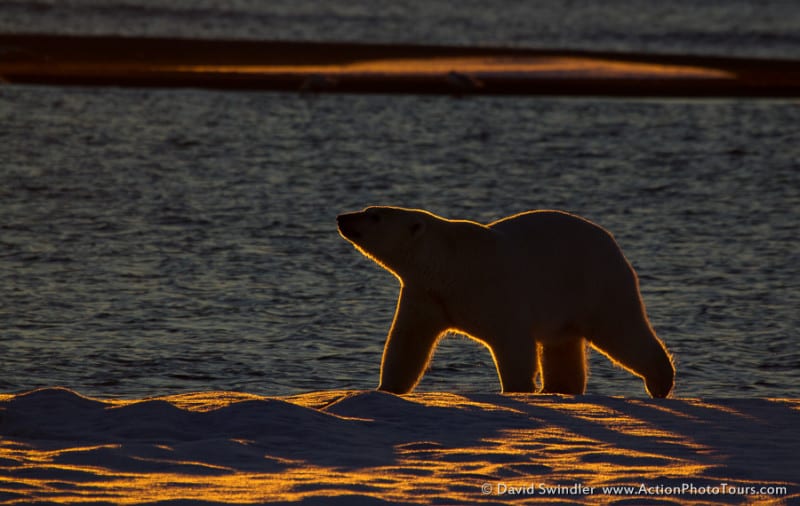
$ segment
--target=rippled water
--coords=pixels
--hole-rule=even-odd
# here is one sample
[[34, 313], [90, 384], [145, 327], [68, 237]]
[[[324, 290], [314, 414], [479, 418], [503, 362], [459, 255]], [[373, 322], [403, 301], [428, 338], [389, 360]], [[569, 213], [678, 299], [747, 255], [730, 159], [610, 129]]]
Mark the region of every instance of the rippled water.
[[493, 2], [469, 0], [278, 0], [5, 0], [0, 5], [0, 32], [77, 33], [223, 38], [365, 41], [399, 43], [508, 45], [530, 47], [594, 49], [794, 58], [800, 58], [800, 4], [795, 0], [672, 0], [666, 2], [643, 0], [541, 0], [534, 2]]
[[[367, 260], [336, 234], [335, 214], [374, 203], [421, 207], [445, 216], [488, 221], [529, 208], [560, 208], [578, 213], [611, 229], [639, 272], [651, 321], [678, 359], [677, 395], [800, 396], [800, 353], [795, 343], [799, 321], [800, 107], [796, 101], [679, 101], [385, 96], [323, 96], [311, 98], [290, 94], [60, 88], [0, 87], [0, 370], [0, 392], [60, 384], [94, 395], [138, 396], [191, 390], [234, 389], [273, 395], [320, 389], [374, 387], [398, 289], [396, 279]], [[487, 350], [466, 338], [447, 338], [419, 388], [426, 390], [496, 391], [500, 388]], [[589, 393], [645, 396], [641, 382], [593, 354]]]

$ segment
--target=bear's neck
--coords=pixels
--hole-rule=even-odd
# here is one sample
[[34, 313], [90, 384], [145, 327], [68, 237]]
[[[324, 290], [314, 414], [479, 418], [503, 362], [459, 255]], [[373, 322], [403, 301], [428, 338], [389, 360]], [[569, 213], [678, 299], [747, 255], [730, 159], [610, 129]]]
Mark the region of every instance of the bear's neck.
[[430, 241], [416, 264], [414, 272], [407, 275], [408, 281], [412, 282], [420, 288], [438, 293], [451, 293], [455, 290], [461, 290], [473, 285], [485, 272], [487, 259], [493, 259], [497, 254], [497, 243], [495, 235], [490, 228], [472, 222], [449, 222], [436, 232], [440, 241]]

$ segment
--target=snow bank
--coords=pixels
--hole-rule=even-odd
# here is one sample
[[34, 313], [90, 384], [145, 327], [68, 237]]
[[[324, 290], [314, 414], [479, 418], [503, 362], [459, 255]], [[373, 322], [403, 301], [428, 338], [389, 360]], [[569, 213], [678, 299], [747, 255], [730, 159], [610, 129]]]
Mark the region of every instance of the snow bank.
[[133, 401], [103, 401], [84, 397], [68, 389], [53, 388], [0, 397], [0, 501], [106, 502], [125, 503], [192, 501], [236, 504], [299, 501], [310, 504], [457, 503], [518, 504], [528, 501], [615, 503], [712, 504], [752, 502], [782, 504], [800, 501], [799, 454], [800, 399], [700, 399], [638, 400], [611, 397], [426, 393], [400, 396], [371, 391], [324, 391], [283, 398], [269, 398], [230, 392], [207, 392]]

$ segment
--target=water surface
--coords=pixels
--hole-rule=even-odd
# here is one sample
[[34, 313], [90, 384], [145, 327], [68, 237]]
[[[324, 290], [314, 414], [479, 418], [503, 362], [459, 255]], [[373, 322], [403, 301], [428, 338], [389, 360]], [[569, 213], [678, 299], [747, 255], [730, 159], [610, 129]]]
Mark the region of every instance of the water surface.
[[643, 0], [592, 0], [517, 2], [489, 2], [474, 0], [412, 0], [401, 2], [386, 0], [226, 0], [5, 0], [0, 7], [0, 32], [142, 35], [211, 38], [262, 39], [513, 46], [567, 49], [583, 49], [794, 58], [800, 58], [800, 5], [794, 0], [672, 0], [666, 3]]
[[[800, 304], [798, 242], [800, 215], [800, 109], [795, 101], [717, 101], [419, 97], [411, 96], [302, 96], [290, 94], [63, 88], [5, 86], [0, 89], [0, 389], [9, 393], [45, 385], [65, 385], [91, 395], [140, 396], [195, 390], [232, 389], [274, 395], [322, 389], [374, 388], [398, 290], [397, 280], [354, 250], [336, 232], [335, 215], [374, 203], [421, 207], [445, 216], [487, 222], [525, 209], [556, 208], [578, 213], [610, 229], [640, 274], [644, 298], [654, 327], [677, 357], [677, 396], [800, 396], [800, 355], [795, 344]], [[466, 338], [447, 338], [419, 388], [463, 392], [497, 392], [499, 385], [488, 351]], [[594, 353], [589, 393], [645, 396], [642, 383]]]

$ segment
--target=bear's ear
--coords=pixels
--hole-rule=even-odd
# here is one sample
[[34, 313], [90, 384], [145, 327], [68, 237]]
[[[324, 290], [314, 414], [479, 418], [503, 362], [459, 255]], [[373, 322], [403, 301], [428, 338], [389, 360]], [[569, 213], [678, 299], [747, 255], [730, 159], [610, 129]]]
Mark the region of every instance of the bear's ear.
[[409, 226], [409, 230], [413, 239], [420, 237], [423, 233], [425, 229], [425, 225], [424, 221], [420, 220], [416, 220], [411, 224]]

